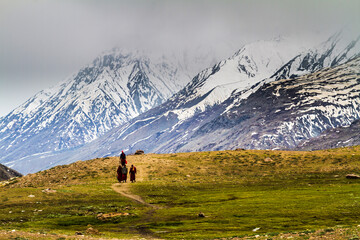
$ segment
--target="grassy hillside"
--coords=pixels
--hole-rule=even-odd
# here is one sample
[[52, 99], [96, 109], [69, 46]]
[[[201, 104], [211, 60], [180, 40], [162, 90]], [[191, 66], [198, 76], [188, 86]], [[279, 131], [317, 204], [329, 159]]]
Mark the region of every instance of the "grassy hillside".
[[[27, 239], [65, 239], [77, 238], [75, 233], [98, 238], [145, 238], [190, 239], [239, 238], [237, 237], [260, 235], [260, 239], [278, 239], [289, 236], [302, 239], [319, 236], [335, 237], [334, 239], [355, 239], [360, 232], [357, 227], [360, 223], [360, 180], [344, 178], [349, 173], [360, 173], [360, 146], [332, 150], [308, 152], [266, 151], [245, 150], [231, 151], [129, 156], [127, 161], [138, 168], [138, 182], [119, 186], [131, 194], [140, 196], [148, 205], [142, 204], [119, 194], [112, 189], [112, 185], [116, 183], [116, 170], [119, 158], [107, 158], [82, 161], [18, 178], [0, 189], [0, 238]], [[206, 217], [199, 217], [201, 211]]]

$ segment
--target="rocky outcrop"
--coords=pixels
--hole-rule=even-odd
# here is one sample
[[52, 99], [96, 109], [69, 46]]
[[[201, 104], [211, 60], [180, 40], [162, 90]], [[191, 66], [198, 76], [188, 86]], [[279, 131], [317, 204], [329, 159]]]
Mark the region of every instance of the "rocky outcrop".
[[143, 155], [144, 153], [144, 151], [142, 150], [137, 150], [135, 153], [135, 155]]
[[21, 174], [16, 171], [5, 166], [1, 164], [0, 165], [0, 181], [3, 181], [8, 180], [14, 177], [20, 177], [23, 175]]
[[347, 177], [345, 178], [350, 179], [360, 179], [360, 176], [355, 174], [349, 174], [345, 176]]

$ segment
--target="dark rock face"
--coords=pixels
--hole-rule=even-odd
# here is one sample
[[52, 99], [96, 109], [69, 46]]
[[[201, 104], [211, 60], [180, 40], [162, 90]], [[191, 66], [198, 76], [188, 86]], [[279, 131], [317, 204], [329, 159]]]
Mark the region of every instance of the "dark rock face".
[[327, 149], [360, 145], [360, 120], [355, 120], [351, 125], [329, 129], [323, 132], [319, 136], [300, 143], [296, 148], [298, 150], [307, 150], [305, 151], [314, 150]]
[[7, 167], [1, 164], [0, 165], [0, 181], [3, 181], [8, 180], [14, 177], [20, 177], [23, 175], [19, 173], [18, 172]]

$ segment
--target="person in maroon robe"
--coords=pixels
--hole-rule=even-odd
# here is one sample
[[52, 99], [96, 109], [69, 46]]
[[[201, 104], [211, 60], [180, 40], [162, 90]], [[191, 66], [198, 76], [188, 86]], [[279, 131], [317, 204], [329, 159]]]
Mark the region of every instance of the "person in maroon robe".
[[123, 150], [120, 155], [120, 164], [123, 166], [125, 166], [127, 163], [126, 159], [126, 155]]
[[127, 177], [128, 169], [126, 166], [127, 165], [123, 166], [121, 171], [122, 173], [122, 181], [125, 182], [127, 181]]
[[117, 170], [117, 178], [120, 183], [122, 182], [122, 168], [120, 164]]
[[135, 182], [136, 180], [135, 179], [136, 171], [136, 167], [132, 165], [131, 166], [131, 167], [129, 171], [130, 175], [130, 180], [131, 182]]

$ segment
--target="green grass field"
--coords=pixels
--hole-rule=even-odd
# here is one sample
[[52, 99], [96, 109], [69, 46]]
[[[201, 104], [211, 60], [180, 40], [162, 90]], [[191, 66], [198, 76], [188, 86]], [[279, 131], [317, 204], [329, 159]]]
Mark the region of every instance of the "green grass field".
[[[360, 173], [360, 146], [332, 150], [308, 152], [300, 152], [252, 150], [190, 153], [132, 156], [128, 157], [128, 163], [137, 165], [139, 181], [130, 185], [129, 191], [141, 197], [156, 208], [137, 203], [113, 191], [110, 186], [116, 182], [115, 175], [118, 159], [114, 158], [96, 159], [58, 167], [17, 179], [12, 183], [0, 189], [0, 229], [53, 234], [53, 239], [59, 239], [61, 233], [72, 237], [77, 231], [91, 236], [86, 230], [91, 227], [99, 231], [100, 235], [93, 234], [93, 237], [132, 238], [198, 239], [233, 238], [258, 235], [264, 239], [275, 239], [286, 233], [297, 232], [296, 238], [307, 239], [313, 235], [332, 235], [337, 239], [356, 239], [358, 232], [356, 226], [360, 224], [360, 179], [348, 179], [344, 176], [350, 173]], [[100, 213], [126, 213], [126, 214], [104, 220], [97, 217]], [[45, 193], [41, 191], [47, 188], [55, 189], [56, 193]], [[198, 217], [199, 212], [204, 213], [205, 217]]]

